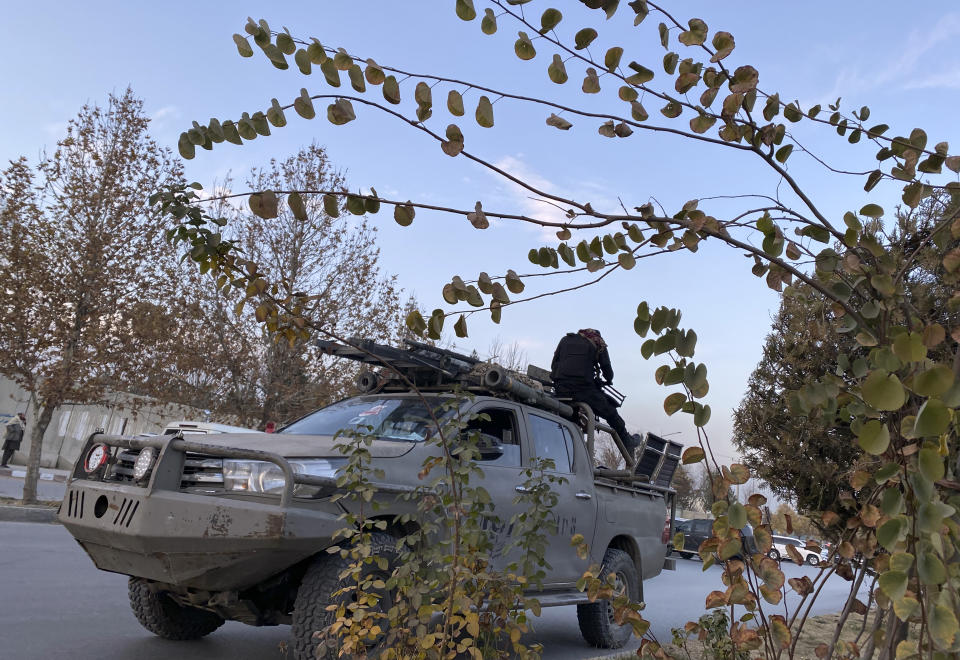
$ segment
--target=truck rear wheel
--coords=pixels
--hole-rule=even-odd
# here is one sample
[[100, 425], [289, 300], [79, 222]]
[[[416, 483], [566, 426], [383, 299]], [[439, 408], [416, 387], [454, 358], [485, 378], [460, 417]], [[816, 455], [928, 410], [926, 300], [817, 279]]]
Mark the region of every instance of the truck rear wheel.
[[[629, 624], [619, 625], [614, 621], [613, 607], [607, 600], [597, 600], [595, 603], [577, 605], [577, 616], [582, 637], [591, 645], [600, 648], [620, 648], [627, 642], [632, 634], [632, 628]], [[638, 600], [640, 595], [640, 578], [633, 560], [627, 552], [614, 548], [609, 548], [605, 551], [600, 579], [604, 579], [611, 573], [616, 576], [615, 584], [627, 592], [633, 602]]]
[[[325, 609], [332, 604], [352, 601], [353, 596], [349, 594], [333, 595], [349, 583], [340, 579], [341, 573], [349, 568], [354, 560], [335, 554], [324, 554], [315, 559], [302, 578], [296, 597], [292, 619], [293, 654], [294, 660], [314, 660], [318, 658], [334, 658], [339, 656], [334, 649], [326, 646], [317, 650], [322, 641], [314, 637], [315, 633], [322, 632], [334, 622], [336, 613]], [[389, 564], [394, 564], [397, 555], [395, 538], [385, 533], [376, 532], [371, 535], [371, 554], [387, 559]], [[390, 577], [390, 568], [385, 571], [374, 565], [368, 565], [370, 574], [385, 581]], [[390, 608], [390, 594], [383, 594], [377, 610], [385, 612]], [[369, 651], [373, 652], [377, 645], [373, 644]], [[386, 624], [381, 624], [382, 628], [386, 629]]]
[[215, 613], [191, 607], [180, 606], [167, 594], [151, 590], [148, 582], [141, 578], [131, 577], [128, 584], [128, 591], [131, 607], [135, 616], [143, 627], [164, 639], [181, 641], [199, 639], [213, 632], [224, 623], [224, 619]]

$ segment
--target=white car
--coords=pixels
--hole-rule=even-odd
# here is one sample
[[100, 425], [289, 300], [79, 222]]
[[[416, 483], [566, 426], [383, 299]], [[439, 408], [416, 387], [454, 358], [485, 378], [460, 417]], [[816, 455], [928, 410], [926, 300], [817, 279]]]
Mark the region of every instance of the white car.
[[263, 432], [252, 429], [216, 423], [197, 421], [178, 421], [167, 424], [163, 431], [162, 435], [171, 435], [182, 431], [183, 435], [194, 434], [209, 434], [232, 433], [258, 434]]
[[793, 545], [807, 564], [812, 565], [817, 565], [821, 559], [820, 553], [807, 549], [804, 541], [793, 537], [774, 535], [772, 547], [767, 554], [770, 558], [779, 561], [785, 557], [789, 557], [787, 549], [787, 545]]

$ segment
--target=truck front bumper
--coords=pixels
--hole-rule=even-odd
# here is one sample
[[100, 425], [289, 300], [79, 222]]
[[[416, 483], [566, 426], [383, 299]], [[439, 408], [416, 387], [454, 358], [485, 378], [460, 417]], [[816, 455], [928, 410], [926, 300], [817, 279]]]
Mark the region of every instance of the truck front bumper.
[[311, 502], [309, 509], [296, 506], [279, 507], [277, 503], [239, 497], [212, 496], [174, 491], [148, 491], [140, 487], [93, 481], [75, 480], [70, 482], [58, 516], [60, 521], [77, 540], [100, 569], [144, 578], [170, 584], [212, 591], [237, 590], [252, 586], [322, 550], [330, 544], [335, 531], [344, 525], [338, 518], [340, 510], [330, 502]]

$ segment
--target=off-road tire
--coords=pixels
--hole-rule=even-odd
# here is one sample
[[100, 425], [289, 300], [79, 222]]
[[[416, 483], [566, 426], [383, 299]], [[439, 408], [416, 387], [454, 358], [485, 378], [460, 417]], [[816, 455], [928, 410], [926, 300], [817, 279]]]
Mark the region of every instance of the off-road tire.
[[[617, 625], [613, 618], [613, 607], [605, 600], [598, 600], [593, 603], [577, 605], [577, 614], [579, 626], [582, 636], [586, 642], [597, 648], [620, 648], [629, 640], [632, 634], [631, 625]], [[624, 583], [632, 600], [639, 601], [641, 581], [633, 560], [627, 552], [610, 547], [605, 552], [600, 579], [604, 580], [609, 573], [616, 573]]]
[[[293, 659], [298, 660], [312, 660], [338, 657], [336, 651], [328, 647], [317, 650], [322, 641], [314, 637], [314, 633], [322, 631], [334, 622], [335, 613], [325, 609], [339, 598], [349, 597], [344, 595], [335, 598], [334, 594], [344, 586], [339, 575], [350, 566], [353, 560], [339, 555], [323, 553], [314, 559], [301, 580], [294, 606], [291, 630], [293, 645]], [[372, 554], [386, 559], [393, 565], [397, 556], [395, 538], [385, 533], [376, 532], [371, 535]]]
[[767, 556], [775, 561], [779, 562], [781, 558], [780, 552], [772, 547], [771, 550], [767, 552]]
[[180, 606], [169, 596], [161, 592], [152, 591], [147, 581], [141, 578], [131, 577], [128, 584], [128, 591], [131, 608], [139, 623], [145, 628], [156, 635], [165, 639], [180, 641], [199, 639], [213, 632], [224, 624], [224, 619], [215, 613], [191, 607]]

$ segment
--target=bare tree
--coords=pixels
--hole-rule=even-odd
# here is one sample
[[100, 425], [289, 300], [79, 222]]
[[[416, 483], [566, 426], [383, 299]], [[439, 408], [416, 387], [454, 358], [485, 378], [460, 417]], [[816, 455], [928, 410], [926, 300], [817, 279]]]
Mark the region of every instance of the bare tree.
[[0, 371], [29, 393], [33, 422], [23, 501], [35, 502], [42, 439], [56, 409], [63, 404], [96, 401], [136, 370], [132, 363], [141, 363], [144, 355], [126, 351], [124, 319], [133, 318], [138, 304], [155, 298], [165, 282], [166, 252], [159, 214], [147, 205], [146, 192], [181, 180], [180, 163], [149, 137], [142, 102], [128, 88], [122, 95], [110, 95], [106, 108], [87, 104], [68, 125], [65, 136], [51, 155], [45, 155], [34, 168], [24, 158], [14, 162], [0, 175], [0, 277], [5, 283], [0, 295]]

